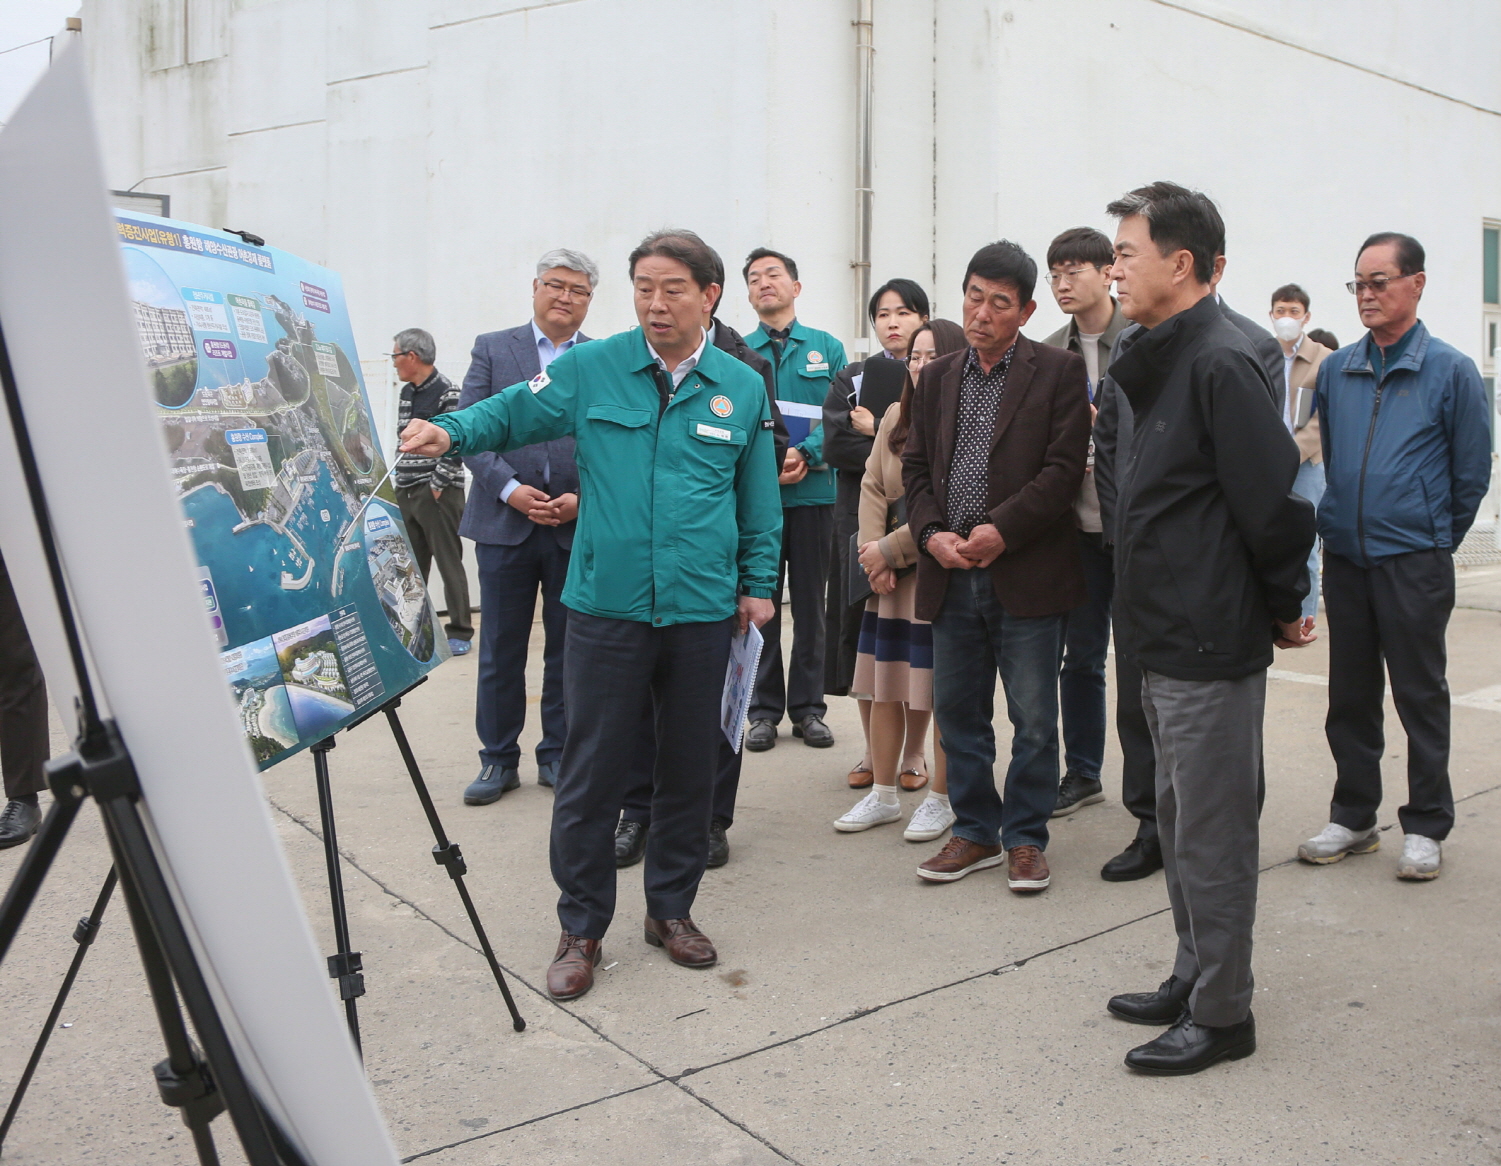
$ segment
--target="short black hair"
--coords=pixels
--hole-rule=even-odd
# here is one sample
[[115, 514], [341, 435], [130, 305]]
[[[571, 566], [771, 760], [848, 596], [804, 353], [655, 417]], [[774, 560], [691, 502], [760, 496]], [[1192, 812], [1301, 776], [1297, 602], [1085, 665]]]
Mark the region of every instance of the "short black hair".
[[783, 265], [793, 281], [799, 281], [798, 270], [796, 262], [784, 254], [768, 248], [761, 247], [752, 251], [746, 258], [742, 272], [742, 279], [748, 283], [748, 273], [752, 264], [761, 259], [770, 257], [779, 260]]
[[646, 236], [629, 255], [628, 268], [632, 280], [637, 262], [646, 257], [663, 257], [681, 262], [688, 268], [695, 283], [702, 291], [712, 284], [724, 285], [724, 267], [719, 255], [694, 232], [682, 229], [662, 229]]
[[1398, 264], [1402, 277], [1425, 271], [1426, 258], [1424, 248], [1416, 239], [1408, 235], [1396, 232], [1380, 232], [1367, 237], [1357, 253], [1356, 264], [1364, 251], [1374, 246], [1390, 244], [1395, 245]]
[[971, 276], [993, 281], [1011, 283], [1017, 290], [1020, 303], [1025, 304], [1033, 298], [1037, 275], [1037, 265], [1021, 246], [1008, 240], [1001, 240], [978, 249], [970, 260], [961, 285], [961, 291], [967, 291]]
[[875, 290], [869, 302], [868, 309], [868, 317], [874, 321], [881, 299], [889, 292], [895, 292], [907, 308], [925, 319], [931, 315], [928, 297], [922, 287], [913, 280], [902, 278], [896, 278], [888, 281]]
[[1332, 351], [1337, 351], [1340, 347], [1337, 337], [1329, 331], [1322, 329], [1314, 329], [1307, 332], [1307, 338], [1328, 348]]
[[1112, 262], [1114, 254], [1112, 241], [1101, 231], [1088, 227], [1076, 227], [1065, 231], [1058, 235], [1049, 246], [1046, 257], [1046, 265], [1049, 269], [1064, 263], [1087, 263], [1100, 269]]
[[1177, 250], [1188, 250], [1193, 257], [1196, 280], [1203, 284], [1212, 283], [1215, 259], [1225, 253], [1225, 226], [1217, 207], [1206, 195], [1171, 182], [1159, 181], [1131, 191], [1107, 205], [1106, 212], [1119, 220], [1139, 214], [1147, 220], [1150, 237], [1164, 257]]
[[1310, 299], [1305, 290], [1295, 283], [1289, 283], [1278, 288], [1272, 293], [1270, 306], [1274, 307], [1278, 302], [1298, 302], [1306, 312], [1310, 310]]

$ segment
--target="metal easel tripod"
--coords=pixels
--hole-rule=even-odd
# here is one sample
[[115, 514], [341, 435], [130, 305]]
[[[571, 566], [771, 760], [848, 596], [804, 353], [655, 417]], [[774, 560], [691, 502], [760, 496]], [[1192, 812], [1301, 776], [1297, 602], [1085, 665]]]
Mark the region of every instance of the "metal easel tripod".
[[[203, 1166], [216, 1166], [218, 1159], [209, 1123], [227, 1108], [246, 1156], [253, 1166], [307, 1166], [255, 1095], [234, 1052], [151, 842], [140, 804], [142, 792], [132, 759], [114, 724], [100, 715], [34, 452], [3, 335], [0, 330], [0, 381], [35, 524], [77, 685], [77, 736], [74, 750], [46, 765], [54, 801], [0, 905], [0, 963], [4, 959], [86, 796], [98, 803], [167, 1052], [153, 1070], [163, 1102], [180, 1110]], [[190, 1019], [197, 1042], [187, 1030]]]
[[[327, 756], [337, 743], [334, 734], [310, 746], [313, 757], [337, 953], [328, 957], [329, 975], [337, 981], [351, 1035], [358, 1049], [361, 1045], [356, 1001], [364, 992], [362, 953], [352, 951], [341, 869]], [[346, 727], [346, 732], [379, 714], [384, 713], [435, 840], [432, 853], [435, 862], [444, 867], [451, 878], [509, 1012], [515, 1032], [526, 1028], [463, 878], [468, 869], [457, 843], [449, 841], [397, 712], [403, 697], [427, 679], [423, 677], [410, 687]]]

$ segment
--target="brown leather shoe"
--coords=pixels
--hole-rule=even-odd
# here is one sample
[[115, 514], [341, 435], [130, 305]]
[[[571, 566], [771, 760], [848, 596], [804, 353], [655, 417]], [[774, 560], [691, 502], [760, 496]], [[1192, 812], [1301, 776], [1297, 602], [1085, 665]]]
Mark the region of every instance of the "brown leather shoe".
[[967, 839], [953, 836], [937, 854], [917, 868], [918, 875], [927, 881], [944, 882], [957, 881], [973, 871], [994, 867], [1005, 861], [1005, 850], [999, 846], [982, 846]]
[[713, 966], [717, 961], [717, 952], [709, 938], [700, 931], [690, 918], [655, 920], [648, 916], [645, 920], [644, 940], [651, 945], [665, 948], [670, 958], [679, 965], [692, 968], [705, 968]]
[[1050, 871], [1042, 850], [1033, 844], [1014, 847], [1007, 853], [1008, 885], [1013, 892], [1024, 894], [1040, 892], [1048, 887], [1050, 880]]
[[553, 960], [547, 969], [546, 982], [549, 995], [555, 1000], [564, 1001], [579, 998], [592, 988], [594, 980], [594, 969], [602, 960], [602, 941], [563, 933]]

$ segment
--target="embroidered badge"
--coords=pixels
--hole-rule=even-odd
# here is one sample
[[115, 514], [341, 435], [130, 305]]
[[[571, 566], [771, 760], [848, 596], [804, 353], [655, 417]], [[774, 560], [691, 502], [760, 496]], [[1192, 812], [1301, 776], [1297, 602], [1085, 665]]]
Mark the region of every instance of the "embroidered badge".
[[807, 360], [810, 365], [818, 364], [824, 361], [823, 355], [817, 350], [811, 350], [808, 354]]
[[545, 370], [538, 374], [528, 382], [528, 386], [534, 394], [538, 393], [550, 383], [550, 379]]
[[730, 416], [733, 412], [733, 404], [727, 396], [717, 394], [710, 402], [710, 409], [717, 417], [724, 418]]

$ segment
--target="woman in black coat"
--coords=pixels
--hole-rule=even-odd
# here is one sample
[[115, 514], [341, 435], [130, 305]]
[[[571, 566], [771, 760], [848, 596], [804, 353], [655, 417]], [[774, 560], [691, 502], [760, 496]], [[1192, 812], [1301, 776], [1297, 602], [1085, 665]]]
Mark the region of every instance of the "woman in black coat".
[[[852, 606], [848, 603], [849, 543], [857, 531], [861, 480], [885, 409], [899, 399], [907, 381], [906, 354], [911, 335], [929, 318], [929, 301], [923, 289], [913, 280], [893, 279], [876, 290], [869, 304], [869, 318], [884, 351], [866, 360], [847, 365], [834, 378], [823, 407], [824, 461], [837, 470], [831, 567], [826, 606], [825, 690], [828, 695], [849, 695], [854, 670], [864, 599]], [[864, 789], [873, 783], [868, 746], [869, 701], [859, 701], [862, 728], [867, 738], [865, 754], [849, 775], [850, 788]]]

